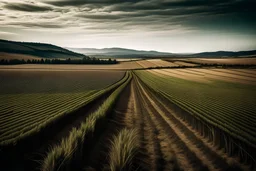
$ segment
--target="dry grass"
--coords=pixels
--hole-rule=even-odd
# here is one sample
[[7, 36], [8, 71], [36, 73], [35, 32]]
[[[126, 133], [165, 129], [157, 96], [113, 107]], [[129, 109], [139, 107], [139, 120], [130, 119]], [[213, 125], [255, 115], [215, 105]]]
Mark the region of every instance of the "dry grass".
[[156, 69], [158, 70], [153, 70], [153, 72], [157, 72], [156, 73], [165, 75], [169, 76], [183, 79], [197, 82], [205, 83], [209, 83], [210, 81], [201, 76], [195, 75], [196, 74], [191, 74], [183, 72], [184, 70], [185, 69], [180, 70], [182, 69]]
[[70, 170], [71, 165], [78, 161], [82, 160], [82, 156], [81, 152], [83, 151], [84, 145], [87, 141], [91, 141], [87, 138], [91, 135], [97, 136], [95, 134], [96, 124], [103, 121], [106, 117], [107, 114], [112, 108], [119, 95], [132, 78], [130, 74], [126, 74], [126, 77], [120, 81], [120, 85], [104, 102], [96, 111], [89, 115], [86, 121], [82, 122], [80, 127], [71, 131], [68, 137], [63, 139], [60, 144], [56, 146], [49, 152], [46, 157], [42, 163], [41, 171], [53, 171], [57, 170], [61, 168], [60, 170]]
[[149, 60], [146, 60], [153, 63], [159, 67], [167, 67], [180, 66], [172, 62], [168, 62], [160, 59], [153, 59]]
[[113, 140], [111, 144], [109, 155], [109, 170], [114, 171], [123, 171], [136, 170], [135, 166], [133, 164], [134, 158], [137, 152], [138, 152], [139, 144], [138, 133], [136, 129], [124, 129], [120, 131], [118, 135], [114, 136]]
[[233, 74], [225, 72], [226, 69], [219, 70], [207, 69], [187, 69], [190, 70], [195, 71], [201, 74], [203, 74], [206, 79], [215, 80], [219, 80], [223, 81], [236, 83], [249, 84], [256, 84], [256, 79], [248, 77], [235, 74]]
[[212, 64], [223, 64], [238, 65], [236, 64], [245, 65], [252, 65], [250, 64], [256, 65], [256, 58], [231, 58], [221, 59], [215, 58], [217, 59], [205, 58], [196, 58], [192, 59], [187, 59], [190, 61], [199, 63]]

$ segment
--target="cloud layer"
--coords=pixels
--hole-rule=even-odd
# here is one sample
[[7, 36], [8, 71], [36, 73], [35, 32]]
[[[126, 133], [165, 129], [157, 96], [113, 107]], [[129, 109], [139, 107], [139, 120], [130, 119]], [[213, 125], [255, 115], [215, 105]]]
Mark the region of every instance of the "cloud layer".
[[[74, 37], [72, 46], [80, 45], [83, 42], [87, 43], [93, 35], [97, 40], [105, 41], [106, 39], [112, 42], [122, 39], [133, 37], [135, 42], [141, 42], [141, 40], [136, 40], [136, 36], [140, 35], [149, 40], [153, 40], [157, 36], [161, 38], [159, 44], [168, 43], [172, 44], [171, 40], [166, 40], [167, 37], [171, 39], [178, 41], [184, 40], [184, 37], [206, 37], [207, 34], [218, 36], [230, 37], [230, 40], [236, 37], [241, 37], [246, 40], [249, 37], [256, 37], [256, 0], [213, 0], [211, 1], [199, 0], [122, 0], [118, 1], [114, 0], [25, 0], [27, 1], [15, 0], [10, 1], [4, 0], [0, 4], [0, 38], [18, 39], [27, 40], [44, 40], [38, 34], [44, 34], [49, 33], [49, 42], [57, 43], [61, 42], [60, 37]], [[256, 48], [255, 44], [248, 39], [248, 48]], [[69, 46], [71, 44], [65, 44], [61, 43], [65, 46]], [[76, 42], [75, 37], [79, 37]], [[15, 34], [6, 34], [8, 32]], [[127, 46], [127, 44], [123, 44], [122, 46]], [[97, 47], [97, 43], [93, 44]]]

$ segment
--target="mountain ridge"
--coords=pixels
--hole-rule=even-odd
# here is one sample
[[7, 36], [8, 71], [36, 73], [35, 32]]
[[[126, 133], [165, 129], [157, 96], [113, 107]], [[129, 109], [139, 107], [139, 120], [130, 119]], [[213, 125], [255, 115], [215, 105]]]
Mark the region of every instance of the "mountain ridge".
[[105, 57], [103, 56], [122, 57], [172, 57], [235, 57], [252, 56], [250, 55], [256, 56], [256, 50], [240, 51], [216, 51], [210, 52], [190, 53], [181, 53], [161, 52], [153, 50], [148, 51], [144, 50], [138, 50], [122, 48], [116, 47], [112, 47], [114, 48], [104, 48], [100, 49], [94, 48], [66, 48], [80, 53], [84, 53], [88, 55], [96, 56], [100, 56]]

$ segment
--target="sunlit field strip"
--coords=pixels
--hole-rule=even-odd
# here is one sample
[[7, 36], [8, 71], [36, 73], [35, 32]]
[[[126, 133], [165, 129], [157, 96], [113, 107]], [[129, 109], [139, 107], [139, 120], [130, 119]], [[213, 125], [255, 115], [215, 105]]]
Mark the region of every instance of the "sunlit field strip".
[[236, 69], [230, 69], [233, 71], [237, 71], [248, 74], [256, 75], [256, 69], [242, 69], [244, 70]]
[[189, 80], [199, 82], [206, 83], [211, 82], [207, 79], [205, 79], [205, 78], [194, 74], [190, 74], [186, 73], [181, 70], [173, 69], [164, 69], [161, 71], [167, 72], [165, 73], [170, 73], [171, 75], [169, 76], [174, 76], [174, 77], [178, 75], [182, 77], [180, 78], [184, 78], [185, 80]]
[[[242, 76], [238, 76], [227, 73], [215, 71], [211, 69], [212, 70], [199, 69], [195, 70], [199, 72], [199, 73], [203, 73], [204, 74], [203, 76], [205, 79], [208, 78], [212, 77], [207, 74], [213, 75], [218, 77], [215, 77], [218, 79], [219, 77], [223, 77], [232, 79], [237, 80], [248, 82], [253, 81], [253, 79], [249, 77]], [[175, 70], [164, 70], [170, 72], [175, 72]], [[182, 74], [182, 70], [179, 71], [177, 70], [180, 73], [178, 74]], [[193, 76], [194, 76], [194, 74], [190, 75]]]
[[230, 73], [225, 70], [215, 69], [211, 69], [207, 71], [210, 71], [217, 75], [217, 74], [221, 76], [223, 76], [221, 75], [225, 76], [232, 78], [235, 78], [243, 80], [252, 80], [252, 78], [247, 76], [236, 74]]
[[181, 79], [193, 81], [198, 82], [208, 82], [208, 80], [203, 78], [199, 78], [198, 76], [189, 77], [187, 76], [183, 73], [179, 74], [170, 72], [167, 68], [166, 70], [164, 69], [156, 69], [158, 70], [153, 70], [156, 72], [160, 74], [162, 74], [168, 76], [176, 77]]
[[230, 78], [232, 77], [218, 75], [210, 73], [206, 73], [202, 70], [201, 72], [201, 69], [188, 69], [186, 70], [197, 72], [203, 74], [204, 74], [204, 76], [205, 78], [210, 80], [213, 81], [219, 81], [217, 80], [233, 83], [237, 83], [248, 84], [252, 84], [252, 82], [248, 80], [243, 80], [235, 78]]
[[[213, 70], [207, 69], [190, 69], [192, 70], [207, 74], [208, 74], [220, 77], [230, 78], [236, 80], [247, 81], [251, 81], [256, 82], [250, 78], [246, 77], [238, 76], [237, 75], [235, 76], [231, 74], [225, 73], [221, 73]], [[209, 75], [204, 75], [207, 76]]]
[[256, 79], [256, 75], [252, 74], [248, 74], [243, 72], [231, 70], [232, 69], [214, 69], [212, 70], [217, 71], [231, 74], [236, 75], [248, 77], [252, 79]]

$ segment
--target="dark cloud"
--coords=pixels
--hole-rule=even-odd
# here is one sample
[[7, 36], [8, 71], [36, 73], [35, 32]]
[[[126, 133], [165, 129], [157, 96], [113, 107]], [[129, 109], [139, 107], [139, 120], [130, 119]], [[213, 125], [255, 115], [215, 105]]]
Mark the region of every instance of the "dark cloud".
[[115, 0], [47, 0], [43, 2], [53, 5], [60, 6], [78, 6], [89, 5], [98, 6], [112, 5], [116, 4], [125, 3], [129, 2], [134, 3], [140, 2], [140, 0], [119, 0], [121, 1]]
[[[229, 34], [236, 35], [256, 36], [256, 0], [27, 0], [21, 3], [4, 0], [0, 5], [6, 13], [0, 14], [0, 18], [3, 19], [2, 25], [8, 26], [11, 28], [15, 28], [14, 33], [18, 30], [43, 30], [52, 31], [52, 33], [67, 32], [71, 34], [80, 34], [79, 38], [86, 34], [93, 35], [98, 33], [107, 35], [112, 34], [120, 34], [125, 36], [128, 34], [160, 34], [165, 38], [175, 35], [184, 34], [199, 35], [204, 34], [209, 35], [213, 34], [217, 36]], [[18, 14], [18, 18], [12, 17]], [[19, 12], [12, 13], [14, 10]], [[105, 36], [109, 38], [112, 36]]]
[[15, 22], [8, 24], [11, 26], [21, 26], [27, 28], [65, 28], [66, 26], [61, 24], [57, 24], [53, 22], [42, 22], [38, 23], [32, 22], [34, 23], [30, 22]]
[[9, 3], [3, 6], [3, 7], [10, 10], [22, 11], [27, 12], [40, 12], [52, 10], [52, 8], [47, 6], [41, 6], [29, 4], [17, 3]]

